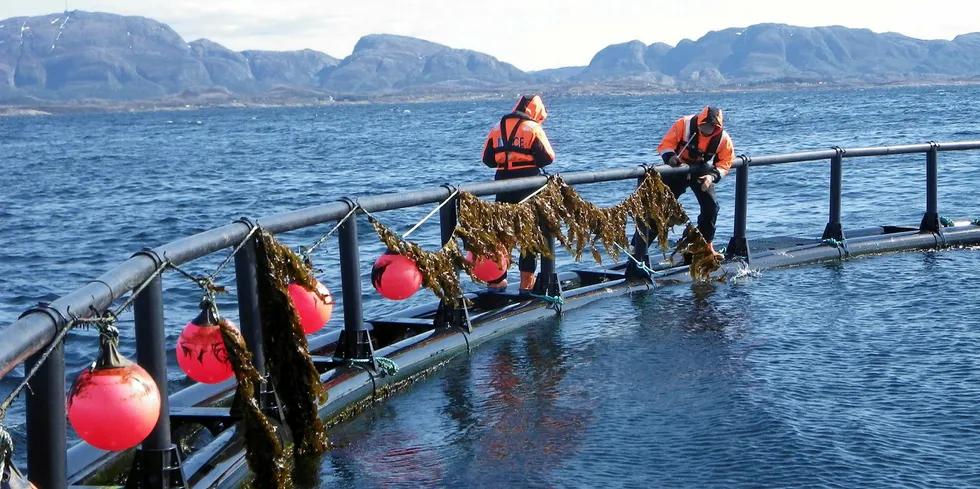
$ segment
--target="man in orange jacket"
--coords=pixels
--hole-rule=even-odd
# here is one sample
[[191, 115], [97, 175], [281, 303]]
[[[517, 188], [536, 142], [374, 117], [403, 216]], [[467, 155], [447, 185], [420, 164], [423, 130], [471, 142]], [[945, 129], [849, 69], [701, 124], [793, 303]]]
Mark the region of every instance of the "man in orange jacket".
[[[541, 97], [537, 95], [521, 97], [511, 113], [503, 116], [498, 124], [491, 129], [484, 147], [482, 160], [485, 165], [491, 168], [496, 168], [495, 180], [500, 180], [541, 175], [542, 168], [554, 162], [555, 153], [541, 125], [548, 115]], [[532, 254], [522, 255], [519, 260], [519, 269], [521, 273], [520, 294], [529, 294], [535, 282], [534, 274], [537, 265], [536, 256]], [[518, 203], [533, 193], [534, 190], [499, 193], [496, 197], [496, 202]], [[499, 291], [506, 290], [507, 281], [505, 273], [500, 279], [489, 284], [490, 290]]]
[[695, 172], [664, 177], [664, 182], [671, 190], [675, 197], [680, 197], [690, 186], [699, 204], [698, 229], [704, 236], [715, 255], [720, 259], [722, 255], [714, 251], [713, 244], [719, 207], [714, 186], [727, 175], [734, 161], [734, 145], [723, 125], [723, 113], [720, 108], [707, 106], [699, 114], [684, 116], [675, 122], [661, 141], [658, 150], [665, 164], [675, 167], [685, 164], [702, 166]]

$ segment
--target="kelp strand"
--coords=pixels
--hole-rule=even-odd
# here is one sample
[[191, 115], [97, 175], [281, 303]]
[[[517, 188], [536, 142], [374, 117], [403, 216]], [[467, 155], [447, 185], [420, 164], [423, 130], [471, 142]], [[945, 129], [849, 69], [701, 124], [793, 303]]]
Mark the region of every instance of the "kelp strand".
[[246, 459], [250, 469], [254, 476], [253, 485], [255, 489], [289, 489], [293, 487], [290, 475], [289, 457], [285, 452], [276, 433], [276, 428], [262, 411], [255, 390], [262, 380], [252, 363], [252, 355], [248, 350], [240, 332], [224, 318], [218, 322], [227, 353], [237, 380], [236, 394], [241, 410], [246, 448]]
[[269, 232], [261, 231], [256, 236], [258, 291], [262, 322], [263, 336], [267, 370], [286, 413], [287, 422], [294, 435], [296, 455], [303, 455], [324, 452], [328, 447], [324, 424], [318, 415], [320, 401], [325, 403], [327, 396], [309, 352], [307, 339], [300, 324], [300, 318], [292, 303], [288, 290], [289, 282], [295, 282], [309, 291], [316, 291], [312, 275], [299, 256], [288, 247], [279, 243]]
[[675, 250], [672, 255], [681, 254], [690, 254], [692, 258], [689, 270], [692, 277], [699, 281], [706, 281], [710, 280], [710, 274], [720, 268], [720, 262], [714, 254], [700, 231], [693, 224], [688, 223], [683, 234], [681, 239], [677, 242]]
[[[618, 261], [620, 248], [627, 249], [628, 241], [625, 231], [627, 219], [632, 219], [637, 229], [645, 228], [656, 234], [657, 241], [665, 257], [669, 244], [668, 235], [675, 226], [690, 224], [687, 214], [657, 172], [650, 169], [634, 192], [617, 205], [603, 209], [584, 199], [558, 175], [549, 176], [545, 188], [532, 198], [519, 204], [485, 201], [465, 191], [460, 191], [458, 201], [458, 221], [454, 236], [462, 239], [463, 247], [477, 256], [489, 257], [500, 266], [501, 257], [516, 249], [521, 255], [531, 253], [553, 258], [542, 230], [548, 230], [578, 262], [587, 247], [596, 262], [602, 264], [599, 242], [614, 261]], [[471, 273], [473, 264], [465, 261], [455, 238], [435, 252], [424, 251], [416, 244], [405, 240], [375, 219], [370, 219], [382, 242], [392, 251], [406, 256], [416, 262], [423, 277], [423, 285], [448, 304], [456, 306], [462, 294], [456, 270], [461, 269], [467, 272], [475, 282], [485, 283]], [[683, 244], [684, 252], [693, 255], [690, 275], [697, 281], [707, 281], [720, 264], [701, 234], [686, 232], [678, 245]], [[645, 232], [640, 237], [646, 241]]]

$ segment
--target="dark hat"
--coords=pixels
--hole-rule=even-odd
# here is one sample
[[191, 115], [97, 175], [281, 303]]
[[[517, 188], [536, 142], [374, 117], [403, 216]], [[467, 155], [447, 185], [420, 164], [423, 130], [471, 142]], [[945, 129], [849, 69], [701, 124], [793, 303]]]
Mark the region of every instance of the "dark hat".
[[721, 110], [716, 107], [710, 107], [710, 105], [707, 109], [707, 113], [703, 123], [715, 125], [717, 127], [721, 127]]

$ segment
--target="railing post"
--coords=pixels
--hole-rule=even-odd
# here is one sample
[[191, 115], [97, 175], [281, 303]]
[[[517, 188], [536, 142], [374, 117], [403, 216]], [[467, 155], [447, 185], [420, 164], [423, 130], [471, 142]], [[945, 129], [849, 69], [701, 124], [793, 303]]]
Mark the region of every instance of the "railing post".
[[842, 161], [845, 150], [839, 147], [834, 147], [837, 153], [831, 160], [830, 193], [830, 200], [829, 219], [821, 239], [831, 239], [843, 242], [844, 238], [841, 220], [841, 202], [842, 180]]
[[[254, 239], [249, 239], [234, 257], [239, 313], [239, 318], [243, 338], [252, 356], [252, 362], [259, 375], [265, 376], [265, 364], [263, 340], [256, 271], [256, 251]], [[243, 217], [237, 221], [248, 225], [250, 230], [256, 225], [248, 219]]]
[[938, 210], [938, 142], [930, 141], [931, 148], [927, 153], [926, 178], [926, 211], [920, 224], [920, 232], [925, 232], [942, 233]]
[[747, 219], [748, 177], [751, 158], [745, 155], [740, 155], [742, 163], [736, 170], [736, 185], [735, 198], [734, 229], [733, 234], [726, 249], [726, 258], [730, 259], [734, 257], [743, 257], [748, 263], [750, 260], [750, 250], [746, 235]]
[[[555, 269], [555, 259], [541, 255], [541, 270], [536, 279], [533, 289], [533, 293], [540, 295], [546, 295], [552, 297], [561, 297], [561, 291], [560, 284]], [[555, 257], [556, 241], [552, 233], [542, 226], [541, 230], [543, 234], [549, 250], [552, 256]]]
[[[434, 323], [435, 328], [448, 327], [459, 327], [471, 334], [472, 329], [466, 309], [459, 307], [449, 309], [441, 300]], [[440, 209], [440, 231], [441, 241], [444, 245], [455, 239], [455, 231], [458, 221], [458, 197], [453, 196], [451, 200], [443, 205]], [[448, 189], [451, 195], [457, 190], [453, 185], [445, 184], [441, 186]], [[457, 277], [461, 276], [457, 268], [455, 272]]]
[[[358, 237], [357, 232], [357, 218], [354, 214], [339, 227], [339, 249], [341, 272], [344, 321], [344, 330], [339, 339], [335, 352], [335, 356], [341, 359], [351, 360], [358, 359], [373, 359], [374, 354], [368, 330], [364, 325], [361, 292]], [[359, 205], [350, 198], [344, 198], [352, 210]]]
[[[32, 379], [27, 395], [26, 414], [28, 479], [39, 489], [67, 489], [67, 420], [64, 343], [60, 342], [52, 351]], [[44, 303], [40, 303], [25, 314], [40, 311], [49, 315], [55, 323], [56, 332], [68, 326], [68, 321], [61, 313]], [[44, 353], [38, 352], [30, 357], [25, 363], [25, 371], [32, 370]]]
[[[165, 489], [185, 487], [185, 478], [177, 447], [171, 442], [169, 398], [168, 391], [166, 334], [164, 320], [162, 277], [157, 274], [134, 300], [134, 315], [137, 363], [147, 371], [157, 384], [161, 397], [160, 414], [157, 424], [137, 450], [125, 487], [129, 489]], [[158, 268], [164, 262], [151, 250], [146, 249], [138, 253], [152, 258]]]

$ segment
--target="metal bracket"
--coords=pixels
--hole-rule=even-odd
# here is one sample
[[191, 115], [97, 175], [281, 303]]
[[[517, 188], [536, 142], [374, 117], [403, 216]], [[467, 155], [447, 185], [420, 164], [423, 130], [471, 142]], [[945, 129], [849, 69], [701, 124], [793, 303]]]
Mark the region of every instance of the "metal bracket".
[[234, 221], [234, 223], [241, 223], [247, 226], [248, 230], [250, 231], [259, 225], [248, 217], [244, 216]]
[[55, 326], [56, 334], [61, 332], [69, 323], [68, 317], [63, 313], [57, 309], [51, 306], [50, 302], [38, 302], [36, 305], [23, 312], [18, 318], [18, 320], [23, 318], [33, 313], [42, 313], [47, 315], [51, 319]]
[[369, 330], [365, 329], [355, 330], [356, 337], [352, 343], [348, 336], [348, 331], [342, 331], [338, 340], [334, 356], [339, 359], [346, 360], [360, 360], [371, 359], [373, 364], [374, 354], [373, 346]]
[[751, 256], [749, 243], [747, 238], [738, 238], [732, 237], [727, 246], [725, 252], [725, 256], [726, 260], [731, 260], [737, 257], [739, 258], [743, 258], [747, 264], [750, 264]]
[[125, 489], [175, 489], [187, 487], [186, 480], [179, 451], [176, 445], [171, 445], [170, 449], [158, 450], [145, 450], [141, 448], [137, 450], [125, 484]]
[[143, 249], [133, 254], [131, 257], [144, 256], [149, 257], [154, 263], [155, 268], [162, 266], [166, 261], [154, 250], [150, 248], [143, 248]]
[[450, 307], [440, 300], [435, 316], [434, 323], [435, 328], [458, 328], [467, 333], [472, 333], [472, 326], [469, 314], [467, 309], [463, 307]]

